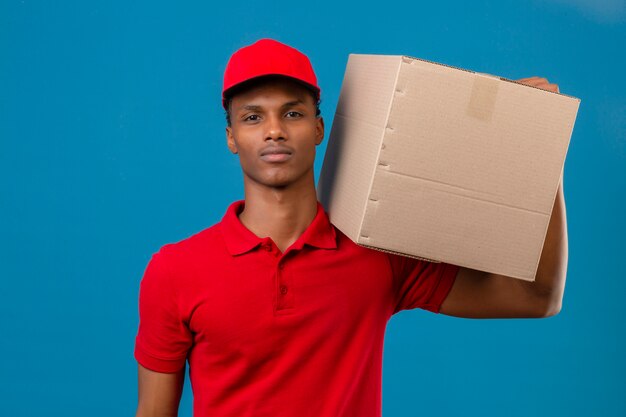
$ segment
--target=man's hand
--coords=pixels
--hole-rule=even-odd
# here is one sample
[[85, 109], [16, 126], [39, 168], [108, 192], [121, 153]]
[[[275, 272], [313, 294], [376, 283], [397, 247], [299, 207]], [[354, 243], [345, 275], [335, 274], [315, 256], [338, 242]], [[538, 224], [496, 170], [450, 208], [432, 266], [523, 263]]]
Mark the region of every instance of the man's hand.
[[[562, 187], [563, 178], [561, 177], [534, 283], [499, 275], [493, 274], [462, 267], [448, 296], [442, 305], [440, 312], [447, 315], [470, 318], [542, 317], [552, 316], [560, 311], [565, 284], [568, 254], [567, 230], [565, 204]], [[546, 78], [535, 77], [516, 80], [520, 83], [559, 93], [558, 85], [550, 83]]]
[[515, 80], [520, 83], [550, 91], [557, 92], [558, 94], [559, 90], [558, 85], [550, 83], [546, 78], [535, 76], [534, 77], [518, 79], [519, 80]]

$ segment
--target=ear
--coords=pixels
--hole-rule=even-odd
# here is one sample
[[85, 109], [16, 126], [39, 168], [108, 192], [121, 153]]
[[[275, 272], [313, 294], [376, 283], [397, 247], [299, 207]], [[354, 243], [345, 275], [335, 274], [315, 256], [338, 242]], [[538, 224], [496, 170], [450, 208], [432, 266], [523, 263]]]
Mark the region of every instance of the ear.
[[232, 127], [228, 126], [226, 128], [226, 133], [227, 145], [229, 149], [233, 154], [237, 154], [238, 152], [237, 146], [232, 132]]
[[316, 123], [316, 131], [315, 144], [319, 146], [322, 142], [324, 137], [324, 123], [323, 116], [322, 118], [321, 116], [317, 118]]

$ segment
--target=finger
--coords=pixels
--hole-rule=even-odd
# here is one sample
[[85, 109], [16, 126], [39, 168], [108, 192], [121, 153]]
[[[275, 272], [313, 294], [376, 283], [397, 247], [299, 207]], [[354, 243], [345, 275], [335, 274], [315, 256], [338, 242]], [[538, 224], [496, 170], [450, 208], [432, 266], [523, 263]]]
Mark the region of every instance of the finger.
[[558, 84], [550, 83], [547, 78], [536, 76], [532, 76], [534, 77], [522, 78], [515, 81], [527, 85], [546, 90], [555, 92], [559, 92]]
[[548, 84], [547, 88], [550, 92], [551, 91], [559, 93], [559, 88], [557, 84]]
[[555, 92], [559, 92], [558, 86], [557, 84], [547, 83], [541, 83], [533, 86], [540, 89], [542, 89]]
[[547, 84], [549, 84], [549, 82], [546, 78], [542, 78], [538, 77], [537, 78], [529, 80], [526, 83], [529, 85], [537, 86]]
[[535, 76], [533, 76], [531, 77], [518, 79], [517, 81], [520, 82], [527, 81], [540, 78], [541, 77]]

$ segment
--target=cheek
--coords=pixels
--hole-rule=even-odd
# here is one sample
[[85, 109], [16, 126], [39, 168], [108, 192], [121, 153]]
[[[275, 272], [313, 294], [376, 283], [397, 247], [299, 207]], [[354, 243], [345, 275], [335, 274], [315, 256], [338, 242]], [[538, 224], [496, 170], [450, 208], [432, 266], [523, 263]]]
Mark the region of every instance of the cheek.
[[255, 139], [254, 132], [250, 132], [245, 130], [238, 130], [234, 131], [233, 138], [233, 148], [236, 150], [240, 157], [243, 157], [251, 154], [254, 150], [251, 145], [255, 143]]
[[238, 155], [240, 160], [240, 164], [245, 167], [252, 165], [254, 161], [252, 153], [248, 150], [244, 148], [239, 150]]
[[297, 138], [300, 140], [308, 142], [315, 144], [317, 137], [317, 130], [315, 125], [308, 124], [305, 126], [299, 126], [297, 129], [290, 133], [290, 138]]

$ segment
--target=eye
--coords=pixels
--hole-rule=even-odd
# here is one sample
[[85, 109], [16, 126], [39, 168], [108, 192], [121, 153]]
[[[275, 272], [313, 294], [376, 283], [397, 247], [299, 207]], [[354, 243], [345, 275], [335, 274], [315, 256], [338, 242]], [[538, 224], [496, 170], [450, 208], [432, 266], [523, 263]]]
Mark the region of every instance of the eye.
[[244, 117], [243, 121], [258, 121], [259, 119], [259, 115], [255, 114], [251, 114], [245, 117]]
[[302, 114], [296, 111], [290, 111], [286, 113], [286, 116], [289, 118], [294, 118], [301, 117], [302, 115]]

